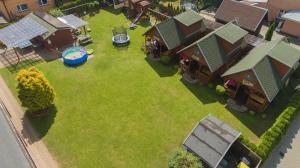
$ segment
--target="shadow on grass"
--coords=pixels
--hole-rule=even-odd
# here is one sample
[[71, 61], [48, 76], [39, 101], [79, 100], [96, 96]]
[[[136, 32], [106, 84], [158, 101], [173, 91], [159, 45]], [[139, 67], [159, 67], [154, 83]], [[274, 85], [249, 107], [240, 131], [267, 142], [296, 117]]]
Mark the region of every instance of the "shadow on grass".
[[[288, 103], [289, 99], [293, 93], [293, 90], [290, 88], [286, 88], [280, 92], [266, 110], [262, 113], [256, 113], [254, 116], [247, 112], [244, 113], [235, 111], [231, 109], [227, 109], [237, 118], [248, 128], [257, 136], [259, 137], [269, 128], [273, 125], [276, 120], [276, 119], [286, 107]], [[261, 114], [266, 114], [267, 118], [263, 119]]]
[[191, 92], [204, 104], [208, 104], [213, 103], [218, 101], [219, 102], [223, 104], [225, 104], [225, 98], [222, 96], [218, 96], [213, 88], [209, 88], [209, 87], [205, 85], [195, 84], [191, 84], [187, 82], [182, 78], [180, 80], [189, 90]]
[[178, 71], [178, 67], [176, 67], [176, 65], [172, 63], [168, 64], [164, 64], [159, 61], [154, 61], [150, 60], [147, 56], [145, 59], [149, 65], [153, 68], [160, 77], [167, 77], [175, 75]]
[[21, 70], [21, 69], [25, 69], [36, 65], [41, 63], [45, 61], [38, 59], [32, 59], [28, 60], [22, 61], [16, 64], [11, 64], [6, 67], [7, 68], [9, 72], [14, 73], [15, 73]]
[[[27, 112], [25, 114], [22, 121], [23, 126], [23, 130], [21, 132], [25, 139], [28, 139], [28, 142], [31, 144], [39, 140], [45, 136], [51, 127], [54, 122], [56, 116], [57, 110], [55, 104], [48, 109], [46, 116], [34, 116]], [[37, 134], [37, 135], [35, 134], [36, 132]]]
[[122, 9], [115, 9], [112, 7], [105, 7], [101, 9], [111, 13], [115, 15], [118, 15], [123, 14], [124, 16], [124, 13]]

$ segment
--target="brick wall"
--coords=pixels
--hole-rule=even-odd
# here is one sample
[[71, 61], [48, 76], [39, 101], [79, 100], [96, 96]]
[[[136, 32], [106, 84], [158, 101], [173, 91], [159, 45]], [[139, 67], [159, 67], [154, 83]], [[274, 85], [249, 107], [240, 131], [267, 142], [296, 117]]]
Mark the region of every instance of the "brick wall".
[[[16, 17], [20, 17], [24, 16], [33, 11], [40, 11], [42, 12], [47, 11], [52, 8], [55, 7], [55, 3], [54, 0], [48, 0], [48, 4], [43, 6], [40, 6], [39, 2], [38, 4], [38, 0], [0, 0], [0, 11], [8, 20], [11, 19], [16, 16]], [[27, 4], [28, 8], [28, 10], [23, 12], [18, 11], [17, 6], [19, 4]], [[4, 2], [7, 8], [8, 12], [8, 14], [6, 11], [4, 7], [3, 2]]]

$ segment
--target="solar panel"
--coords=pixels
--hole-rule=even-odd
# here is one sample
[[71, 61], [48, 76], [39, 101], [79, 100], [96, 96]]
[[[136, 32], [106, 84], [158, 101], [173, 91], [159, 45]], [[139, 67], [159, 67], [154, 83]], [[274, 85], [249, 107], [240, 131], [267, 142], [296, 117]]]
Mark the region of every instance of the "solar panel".
[[18, 44], [22, 43], [22, 42], [30, 40], [47, 32], [48, 30], [42, 26], [32, 19], [27, 17], [25, 17], [19, 21], [6, 27], [2, 29], [0, 29], [0, 41], [5, 44], [8, 48], [18, 47]]
[[58, 17], [59, 20], [64, 23], [75, 29], [82, 27], [87, 25], [87, 22], [81, 19], [80, 18], [73, 15], [65, 15], [67, 16]]

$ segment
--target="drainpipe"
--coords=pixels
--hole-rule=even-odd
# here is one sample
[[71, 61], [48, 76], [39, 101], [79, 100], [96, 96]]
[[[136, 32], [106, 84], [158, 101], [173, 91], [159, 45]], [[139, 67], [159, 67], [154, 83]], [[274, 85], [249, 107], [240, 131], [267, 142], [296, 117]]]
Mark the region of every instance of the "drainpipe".
[[6, 11], [8, 18], [9, 21], [11, 18], [11, 17], [6, 5], [5, 0], [1, 0], [2, 3]]

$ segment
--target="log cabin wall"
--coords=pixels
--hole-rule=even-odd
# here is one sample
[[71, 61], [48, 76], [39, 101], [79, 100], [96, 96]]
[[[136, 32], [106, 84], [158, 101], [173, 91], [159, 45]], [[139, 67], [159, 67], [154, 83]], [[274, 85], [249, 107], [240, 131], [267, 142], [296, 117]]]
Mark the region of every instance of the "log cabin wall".
[[283, 64], [278, 61], [274, 59], [270, 59], [272, 60], [272, 63], [276, 68], [282, 78], [287, 74], [290, 69], [289, 67], [284, 64]]

